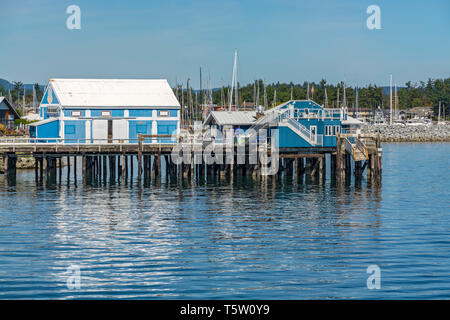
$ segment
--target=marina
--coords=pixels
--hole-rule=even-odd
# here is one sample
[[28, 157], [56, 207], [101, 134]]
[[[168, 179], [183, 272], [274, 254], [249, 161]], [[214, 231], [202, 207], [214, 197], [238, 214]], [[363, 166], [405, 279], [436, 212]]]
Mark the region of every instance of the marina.
[[1, 139], [0, 144], [0, 155], [3, 159], [5, 173], [12, 182], [16, 175], [16, 163], [18, 155], [35, 157], [35, 181], [46, 181], [48, 177], [61, 178], [64, 158], [69, 172], [73, 163], [74, 181], [77, 173], [76, 166], [80, 157], [83, 184], [92, 180], [127, 180], [137, 174], [138, 181], [147, 176], [158, 177], [162, 175], [182, 178], [206, 175], [232, 176], [239, 175], [261, 176], [286, 174], [298, 176], [308, 174], [323, 179], [329, 158], [332, 176], [341, 181], [353, 173], [360, 178], [365, 171], [369, 179], [381, 180], [382, 152], [379, 135], [360, 134], [361, 122], [349, 116], [346, 107], [335, 109], [325, 108], [312, 100], [291, 100], [265, 111], [231, 111], [232, 94], [228, 111], [211, 111], [203, 123], [197, 121], [193, 125], [185, 124], [178, 100], [165, 79], [136, 80], [132, 79], [51, 79], [44, 93], [39, 109], [42, 120], [30, 124], [29, 138]]

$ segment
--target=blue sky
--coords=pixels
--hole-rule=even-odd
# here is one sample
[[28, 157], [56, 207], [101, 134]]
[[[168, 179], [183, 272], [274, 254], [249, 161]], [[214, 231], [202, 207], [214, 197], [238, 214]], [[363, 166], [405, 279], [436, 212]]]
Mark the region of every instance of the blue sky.
[[[333, 84], [344, 79], [349, 85], [374, 83], [378, 85], [388, 85], [389, 73], [393, 73], [394, 81], [400, 85], [409, 80], [416, 81], [450, 76], [450, 0], [406, 1], [351, 0], [329, 1], [264, 1], [151, 1], [42, 1], [0, 0], [0, 78], [31, 83], [38, 82], [44, 84], [51, 78], [61, 77], [112, 78], [167, 78], [171, 84], [191, 78], [191, 84], [197, 88], [199, 84], [199, 67], [202, 67], [204, 79], [210, 74], [213, 87], [231, 83], [234, 49], [238, 48], [238, 75], [240, 83], [245, 84], [258, 78], [265, 78], [267, 82], [287, 82], [320, 81], [323, 77]], [[66, 25], [66, 7], [76, 3], [81, 9], [81, 30], [67, 30]], [[367, 30], [367, 6], [377, 4], [381, 10], [381, 30]]]

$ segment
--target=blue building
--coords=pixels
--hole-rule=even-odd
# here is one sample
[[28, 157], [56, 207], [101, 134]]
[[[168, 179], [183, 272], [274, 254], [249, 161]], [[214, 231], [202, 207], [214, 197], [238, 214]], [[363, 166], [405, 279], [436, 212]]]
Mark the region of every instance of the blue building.
[[[165, 134], [178, 135], [180, 128], [180, 105], [167, 81], [168, 80], [156, 79], [50, 79], [40, 104], [40, 115], [41, 121], [30, 124], [30, 136], [34, 138], [42, 138], [49, 142], [51, 138], [63, 139], [64, 143], [136, 143], [138, 134]], [[156, 141], [156, 138], [153, 142], [170, 142], [173, 140]]]
[[[246, 130], [258, 130], [264, 128], [278, 129], [279, 137], [279, 148], [285, 148], [329, 147], [336, 147], [336, 137], [337, 133], [349, 132], [358, 128], [360, 122], [348, 116], [346, 108], [335, 109], [325, 108], [311, 100], [292, 100], [268, 110], [262, 115], [255, 114], [250, 117], [246, 117], [243, 126]], [[204, 124], [216, 124], [219, 130], [224, 124], [233, 126], [240, 122], [236, 120], [244, 117], [237, 115], [238, 111], [232, 112], [227, 112], [223, 111], [211, 115]], [[254, 119], [249, 127], [249, 119]]]
[[310, 147], [336, 147], [336, 134], [342, 132], [342, 127], [343, 121], [347, 120], [347, 114], [345, 109], [331, 109], [323, 107], [311, 100], [301, 100], [299, 101], [290, 101], [279, 106], [268, 112], [269, 114], [265, 117], [275, 114], [275, 118], [276, 126], [279, 130], [279, 148]]

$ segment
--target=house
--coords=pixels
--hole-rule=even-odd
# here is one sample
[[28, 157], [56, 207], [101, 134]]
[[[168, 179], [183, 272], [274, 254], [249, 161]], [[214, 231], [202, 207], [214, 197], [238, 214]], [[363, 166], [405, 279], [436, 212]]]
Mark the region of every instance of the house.
[[213, 111], [205, 121], [205, 125], [216, 125], [218, 130], [223, 131], [224, 126], [231, 126], [235, 129], [246, 130], [246, 134], [250, 135], [251, 130], [257, 132], [261, 129], [278, 129], [279, 147], [284, 148], [332, 147], [336, 147], [336, 137], [337, 133], [352, 129], [349, 122], [347, 129], [343, 129], [343, 121], [347, 121], [347, 111], [345, 108], [341, 109], [332, 109], [323, 107], [311, 100], [292, 100], [268, 110], [259, 118], [256, 111]]
[[[41, 121], [30, 124], [30, 136], [36, 138], [61, 138], [66, 143], [137, 143], [138, 134], [162, 134], [178, 135], [180, 128], [180, 105], [167, 81], [162, 79], [50, 79], [40, 104], [40, 117]], [[167, 139], [159, 142], [172, 142]]]
[[7, 128], [14, 128], [15, 124], [15, 120], [21, 118], [18, 114], [7, 99], [4, 97], [0, 97], [0, 124], [6, 127]]
[[242, 129], [246, 130], [255, 122], [257, 114], [256, 111], [211, 111], [208, 116], [204, 123], [204, 125], [212, 126], [213, 125], [217, 126], [218, 129], [222, 131], [225, 126], [231, 127], [235, 129]]
[[345, 108], [337, 109], [325, 108], [311, 100], [293, 100], [269, 110], [276, 109], [278, 115], [276, 119], [276, 125], [271, 127], [277, 127], [279, 130], [279, 148], [286, 148], [323, 147], [336, 147], [336, 135], [341, 132], [345, 132], [342, 128], [342, 121], [347, 119], [347, 111]]

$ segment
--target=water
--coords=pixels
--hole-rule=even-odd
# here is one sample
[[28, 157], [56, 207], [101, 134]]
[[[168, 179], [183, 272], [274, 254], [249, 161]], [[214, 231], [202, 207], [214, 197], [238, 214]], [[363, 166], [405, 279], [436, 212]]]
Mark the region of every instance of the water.
[[[7, 186], [4, 176], [0, 176], [0, 299], [33, 298], [69, 299], [81, 298], [206, 299], [331, 299], [339, 298], [398, 299], [450, 299], [450, 197], [449, 144], [439, 144], [384, 144], [383, 180], [381, 188], [370, 186], [364, 181], [338, 188], [328, 180], [324, 183], [314, 182], [299, 184], [284, 180], [262, 186], [249, 179], [237, 178], [233, 183], [209, 181], [193, 184], [161, 183], [144, 187], [117, 185], [86, 187], [63, 184], [54, 186], [36, 186], [33, 172], [18, 172], [16, 186]], [[368, 290], [366, 283], [368, 266], [373, 264], [381, 267], [381, 290]], [[72, 264], [80, 267], [80, 289], [68, 289], [68, 268]]]

